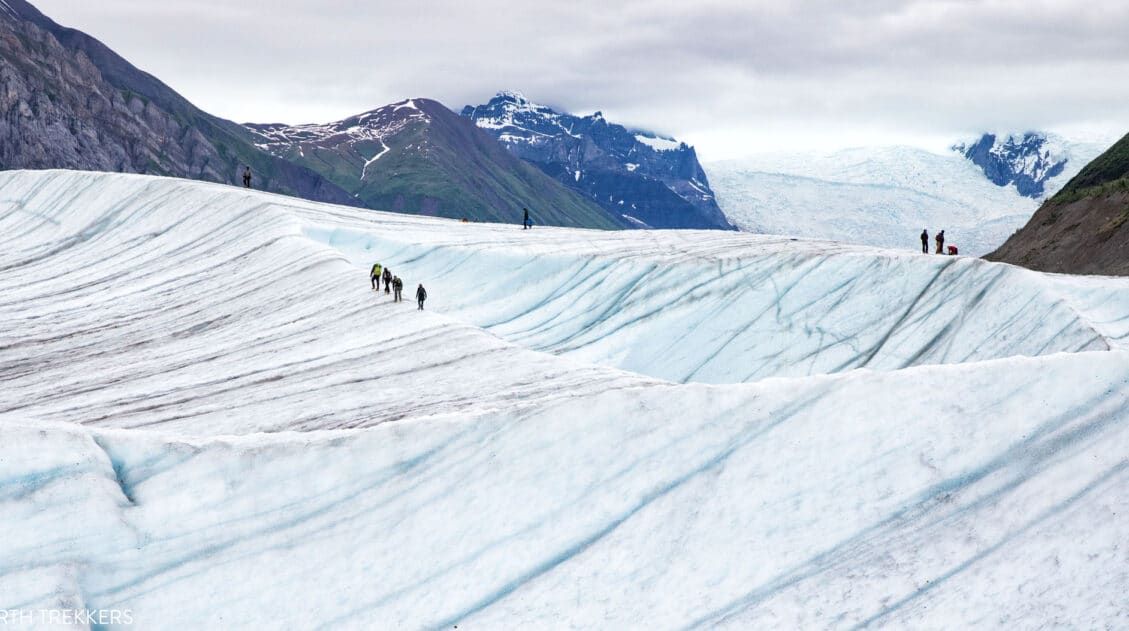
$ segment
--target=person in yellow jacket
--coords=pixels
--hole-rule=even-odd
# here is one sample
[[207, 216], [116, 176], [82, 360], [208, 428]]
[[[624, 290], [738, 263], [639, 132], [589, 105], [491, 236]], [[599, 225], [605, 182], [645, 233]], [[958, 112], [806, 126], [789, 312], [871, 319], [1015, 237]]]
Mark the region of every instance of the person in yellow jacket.
[[379, 262], [373, 265], [373, 266], [370, 272], [370, 278], [372, 285], [374, 291], [378, 289], [377, 284], [381, 280], [382, 272], [382, 266]]

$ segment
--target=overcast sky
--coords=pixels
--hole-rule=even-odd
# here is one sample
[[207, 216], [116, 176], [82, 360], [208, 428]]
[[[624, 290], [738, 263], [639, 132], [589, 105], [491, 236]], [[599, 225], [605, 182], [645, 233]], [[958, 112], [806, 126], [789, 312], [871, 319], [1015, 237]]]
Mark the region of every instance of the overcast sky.
[[1051, 129], [1078, 136], [1129, 130], [1129, 0], [691, 0], [663, 1], [577, 0], [559, 1], [201, 0], [31, 0], [54, 20], [96, 36], [136, 65], [157, 76], [205, 110], [241, 122], [327, 122], [408, 97], [431, 96], [454, 109], [487, 101], [499, 89], [521, 90], [529, 99], [580, 113], [602, 110], [610, 120], [666, 133], [696, 145], [704, 161], [768, 151], [904, 143], [938, 149], [979, 130]]

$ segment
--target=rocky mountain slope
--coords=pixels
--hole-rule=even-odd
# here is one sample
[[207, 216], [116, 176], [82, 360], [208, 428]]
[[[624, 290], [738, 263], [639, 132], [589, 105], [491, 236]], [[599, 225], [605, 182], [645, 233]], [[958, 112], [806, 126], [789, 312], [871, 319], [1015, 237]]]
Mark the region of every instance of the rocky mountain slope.
[[461, 114], [497, 138], [512, 154], [533, 164], [558, 181], [595, 201], [611, 215], [639, 227], [734, 229], [718, 205], [693, 148], [675, 140], [609, 123], [600, 112], [581, 117], [555, 111], [551, 108], [533, 103], [518, 93], [501, 92], [485, 105], [464, 107]]
[[520, 221], [523, 206], [530, 209], [536, 224], [605, 228], [626, 228], [627, 220], [608, 217], [598, 205], [563, 186], [529, 164], [510, 155], [495, 139], [434, 100], [413, 98], [331, 123], [290, 126], [281, 124], [250, 124], [246, 126], [255, 136], [258, 147], [274, 155], [319, 172], [366, 207], [418, 214], [485, 221], [508, 222]]
[[1020, 195], [1034, 199], [1042, 199], [1047, 192], [1047, 183], [1063, 173], [1071, 159], [1063, 139], [1040, 132], [1027, 132], [1003, 136], [987, 133], [974, 142], [956, 144], [953, 148], [979, 167], [990, 181], [999, 186], [1014, 185]]
[[1045, 271], [1081, 274], [1129, 275], [1129, 149], [1129, 136], [1126, 136], [1106, 152], [1090, 163], [1060, 191], [1037, 211], [1027, 224], [987, 258]]
[[354, 203], [348, 194], [314, 172], [261, 152], [250, 143], [251, 134], [238, 125], [203, 112], [153, 76], [139, 70], [97, 40], [79, 31], [59, 26], [24, 0], [3, 0], [0, 9], [0, 169], [33, 169], [54, 168], [158, 174], [236, 184], [244, 165], [252, 166], [256, 188], [323, 201]]

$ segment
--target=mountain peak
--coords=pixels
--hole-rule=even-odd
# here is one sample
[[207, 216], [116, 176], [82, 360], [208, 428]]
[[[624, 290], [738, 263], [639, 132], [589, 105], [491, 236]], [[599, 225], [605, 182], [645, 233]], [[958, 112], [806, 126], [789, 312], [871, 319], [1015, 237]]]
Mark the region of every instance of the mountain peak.
[[975, 141], [953, 145], [953, 149], [981, 168], [990, 181], [999, 186], [1015, 185], [1020, 195], [1038, 200], [1045, 195], [1047, 181], [1061, 174], [1069, 160], [1062, 142], [1056, 137], [1039, 130], [1005, 134], [984, 133]]
[[334, 122], [292, 126], [248, 125], [258, 138], [258, 146], [272, 154], [322, 172], [367, 207], [404, 212], [486, 221], [510, 222], [519, 219], [522, 206], [537, 209], [538, 222], [543, 225], [564, 225], [599, 228], [618, 228], [625, 223], [606, 217], [597, 203], [580, 196], [533, 167], [510, 155], [496, 140], [436, 100], [411, 97]]
[[503, 90], [496, 93], [494, 100], [512, 101], [519, 104], [529, 104], [529, 101], [521, 91]]
[[692, 149], [683, 143], [647, 132], [638, 132], [608, 121], [600, 110], [582, 117], [533, 103], [519, 93], [503, 91], [484, 105], [464, 107], [462, 114], [502, 143], [511, 153], [536, 165], [547, 174], [599, 204], [610, 214], [634, 226], [665, 228], [733, 228], [717, 205], [704, 173]]
[[259, 136], [255, 146], [274, 155], [293, 160], [291, 149], [297, 148], [299, 157], [304, 157], [304, 147], [334, 145], [344, 143], [370, 145], [374, 143], [381, 143], [381, 139], [399, 133], [408, 126], [429, 123], [436, 104], [445, 111], [442, 105], [428, 99], [413, 98], [386, 105], [330, 123], [290, 125], [282, 124], [248, 124], [244, 125]]

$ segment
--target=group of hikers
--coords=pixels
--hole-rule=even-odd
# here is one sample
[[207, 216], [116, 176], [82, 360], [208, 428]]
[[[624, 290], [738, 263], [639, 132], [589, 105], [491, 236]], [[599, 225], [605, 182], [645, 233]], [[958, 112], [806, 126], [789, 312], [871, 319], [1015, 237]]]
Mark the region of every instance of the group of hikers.
[[[403, 281], [380, 263], [375, 263], [370, 270], [370, 280], [373, 291], [378, 291], [383, 281], [385, 294], [392, 293], [394, 302], [402, 302]], [[424, 310], [424, 304], [427, 297], [427, 292], [422, 283], [417, 286], [416, 295], [418, 310]], [[528, 209], [523, 207], [523, 229], [531, 229], [533, 224]], [[250, 172], [249, 167], [244, 175], [244, 185], [250, 187]], [[467, 219], [463, 217], [462, 222], [467, 223]]]
[[[391, 269], [383, 267], [381, 263], [375, 263], [370, 270], [370, 278], [373, 291], [379, 291], [382, 280], [384, 284], [384, 292], [387, 294], [392, 293], [394, 302], [402, 302], [403, 281], [397, 276], [392, 274]], [[416, 297], [418, 305], [418, 310], [423, 310], [427, 294], [426, 290], [421, 282], [416, 291]]]
[[[946, 252], [945, 247], [945, 241], [944, 230], [940, 230], [934, 237], [936, 246], [935, 253], [940, 254], [958, 255], [958, 248], [954, 245], [949, 245]], [[927, 230], [924, 228], [920, 236], [922, 247], [922, 252], [929, 255], [929, 236]]]

